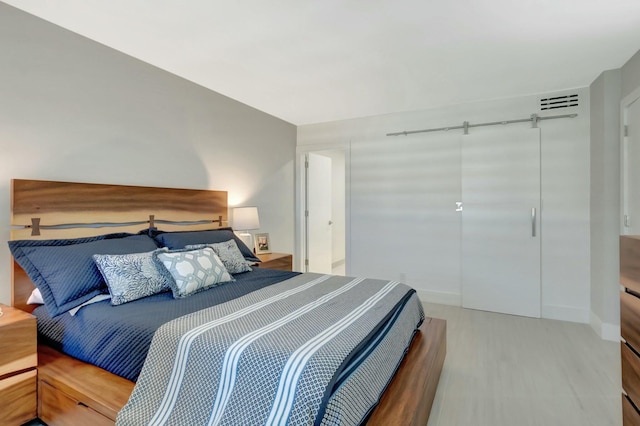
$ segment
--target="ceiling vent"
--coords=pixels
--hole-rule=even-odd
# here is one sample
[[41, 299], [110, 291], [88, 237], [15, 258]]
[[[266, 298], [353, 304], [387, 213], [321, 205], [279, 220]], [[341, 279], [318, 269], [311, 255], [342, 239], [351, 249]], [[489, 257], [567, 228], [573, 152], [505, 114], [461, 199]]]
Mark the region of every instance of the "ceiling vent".
[[547, 98], [540, 99], [540, 110], [548, 110], [565, 108], [579, 106], [578, 98], [578, 94], [573, 94], [571, 95], [559, 96]]

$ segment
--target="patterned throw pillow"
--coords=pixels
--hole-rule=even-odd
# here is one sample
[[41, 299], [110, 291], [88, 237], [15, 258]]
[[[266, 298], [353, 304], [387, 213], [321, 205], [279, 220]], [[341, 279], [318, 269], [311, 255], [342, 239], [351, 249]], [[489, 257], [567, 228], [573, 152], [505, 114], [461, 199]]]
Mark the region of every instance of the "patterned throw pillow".
[[252, 270], [234, 240], [229, 240], [229, 241], [218, 243], [191, 245], [187, 245], [184, 249], [200, 249], [206, 247], [211, 247], [223, 263], [229, 273], [234, 274], [252, 271]]
[[154, 252], [164, 252], [168, 249], [161, 249], [156, 251], [119, 255], [93, 255], [93, 259], [104, 278], [111, 294], [111, 305], [118, 305], [165, 291], [170, 290], [170, 281], [162, 272], [159, 266], [153, 258]]
[[171, 283], [174, 298], [182, 298], [203, 290], [234, 280], [212, 248], [206, 247], [206, 248], [195, 250], [185, 250], [165, 252], [158, 252], [153, 255], [166, 269], [173, 279]]

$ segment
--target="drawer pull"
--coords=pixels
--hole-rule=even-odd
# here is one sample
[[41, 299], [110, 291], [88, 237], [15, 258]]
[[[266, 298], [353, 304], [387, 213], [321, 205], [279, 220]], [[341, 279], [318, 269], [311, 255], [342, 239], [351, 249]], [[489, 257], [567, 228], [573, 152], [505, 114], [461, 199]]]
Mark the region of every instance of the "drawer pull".
[[87, 408], [89, 408], [88, 405], [84, 404], [84, 403], [79, 401], [78, 400], [77, 405]]

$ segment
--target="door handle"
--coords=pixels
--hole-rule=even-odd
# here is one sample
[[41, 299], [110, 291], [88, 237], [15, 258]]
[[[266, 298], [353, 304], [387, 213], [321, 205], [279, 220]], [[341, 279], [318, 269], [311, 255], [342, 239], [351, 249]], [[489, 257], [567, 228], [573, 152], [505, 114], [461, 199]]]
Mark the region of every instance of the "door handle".
[[530, 236], [535, 237], [536, 235], [536, 209], [534, 206], [531, 210], [531, 223], [532, 229], [531, 227], [532, 235]]

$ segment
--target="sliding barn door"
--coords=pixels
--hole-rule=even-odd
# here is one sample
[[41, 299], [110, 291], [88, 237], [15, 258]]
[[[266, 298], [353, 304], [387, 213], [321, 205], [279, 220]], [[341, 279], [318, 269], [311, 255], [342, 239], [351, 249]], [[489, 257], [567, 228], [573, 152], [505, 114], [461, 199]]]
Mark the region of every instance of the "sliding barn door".
[[473, 129], [471, 135], [462, 136], [462, 291], [463, 307], [540, 318], [541, 300], [540, 239], [540, 129], [523, 129], [501, 128], [497, 129]]

